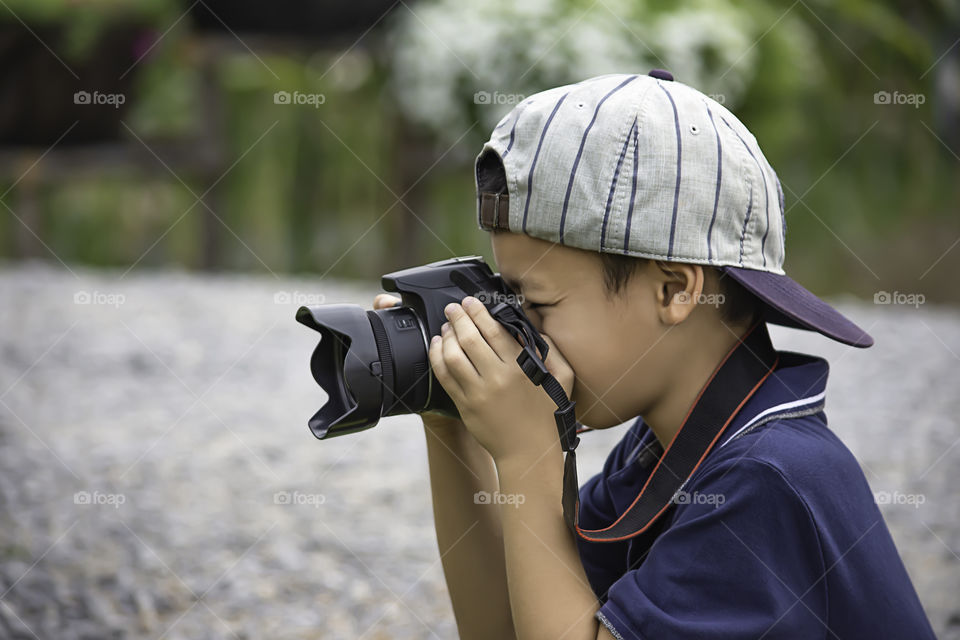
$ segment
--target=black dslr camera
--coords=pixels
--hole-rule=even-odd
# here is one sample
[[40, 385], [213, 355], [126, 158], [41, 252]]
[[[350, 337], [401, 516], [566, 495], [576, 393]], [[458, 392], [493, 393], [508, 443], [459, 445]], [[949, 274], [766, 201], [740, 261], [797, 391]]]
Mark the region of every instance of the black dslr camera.
[[[310, 361], [313, 377], [330, 398], [309, 421], [310, 430], [319, 440], [375, 427], [380, 417], [434, 411], [453, 417], [460, 417], [454, 403], [436, 379], [429, 365], [428, 346], [431, 337], [438, 334], [446, 318], [443, 312], [446, 305], [472, 295], [484, 304], [488, 311], [525, 347], [516, 361], [535, 385], [555, 382], [542, 363], [547, 355], [547, 344], [523, 312], [516, 296], [479, 256], [453, 258], [387, 274], [382, 277], [382, 286], [386, 291], [400, 293], [401, 304], [388, 309], [366, 310], [357, 305], [341, 304], [302, 306], [296, 313], [296, 320], [322, 334]], [[547, 384], [546, 388], [552, 397], [557, 392]]]

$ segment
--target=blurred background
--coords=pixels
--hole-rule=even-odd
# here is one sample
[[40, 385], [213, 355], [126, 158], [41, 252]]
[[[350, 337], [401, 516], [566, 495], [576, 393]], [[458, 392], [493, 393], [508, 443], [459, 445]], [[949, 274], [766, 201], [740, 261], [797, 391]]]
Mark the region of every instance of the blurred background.
[[[415, 417], [392, 418], [363, 434], [319, 443], [307, 433], [306, 420], [324, 400], [307, 371], [315, 336], [292, 320], [298, 305], [350, 301], [370, 307], [382, 273], [456, 255], [481, 254], [493, 265], [487, 235], [477, 229], [472, 161], [500, 118], [531, 93], [598, 74], [663, 68], [729, 107], [755, 134], [785, 188], [788, 235], [787, 273], [841, 308], [878, 339], [875, 348], [859, 354], [797, 331], [774, 329], [776, 346], [825, 355], [833, 366], [828, 403], [831, 425], [858, 455], [939, 637], [960, 638], [960, 507], [958, 503], [960, 338], [960, 6], [952, 0], [774, 0], [659, 1], [601, 0], [459, 3], [449, 0], [0, 0], [0, 519], [0, 638], [454, 637], [455, 632], [433, 534], [422, 433]], [[585, 437], [580, 477], [596, 472], [622, 430]]]

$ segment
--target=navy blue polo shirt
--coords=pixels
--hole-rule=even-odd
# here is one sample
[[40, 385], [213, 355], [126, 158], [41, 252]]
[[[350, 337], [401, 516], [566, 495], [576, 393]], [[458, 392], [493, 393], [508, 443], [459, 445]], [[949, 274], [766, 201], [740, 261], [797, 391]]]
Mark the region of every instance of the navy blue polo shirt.
[[[600, 543], [577, 539], [581, 559], [591, 585], [602, 604], [596, 616], [616, 638], [658, 640], [666, 638], [934, 638], [934, 634], [857, 460], [828, 427], [823, 409], [829, 364], [822, 358], [780, 350], [780, 364], [742, 408], [719, 441], [651, 531], [625, 541]], [[611, 525], [636, 497], [663, 449], [640, 417], [607, 457], [603, 470], [580, 487], [580, 528], [600, 529]]]

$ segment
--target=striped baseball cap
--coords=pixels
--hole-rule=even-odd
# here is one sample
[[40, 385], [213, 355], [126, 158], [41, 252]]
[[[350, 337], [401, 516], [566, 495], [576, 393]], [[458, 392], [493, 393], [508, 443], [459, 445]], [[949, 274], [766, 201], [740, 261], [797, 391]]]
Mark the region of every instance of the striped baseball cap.
[[537, 93], [520, 102], [501, 120], [475, 160], [479, 228], [506, 230], [585, 250], [714, 266], [762, 300], [766, 322], [815, 331], [850, 346], [869, 347], [874, 343], [870, 335], [784, 273], [785, 235], [784, 196], [778, 177], [762, 153], [754, 136], [727, 108], [697, 90], [674, 80], [670, 72], [656, 69], [645, 75], [608, 74]]

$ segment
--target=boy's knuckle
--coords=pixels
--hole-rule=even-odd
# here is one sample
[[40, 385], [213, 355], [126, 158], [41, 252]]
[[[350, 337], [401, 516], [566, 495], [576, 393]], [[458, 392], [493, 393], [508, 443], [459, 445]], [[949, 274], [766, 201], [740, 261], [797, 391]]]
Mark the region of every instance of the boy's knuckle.
[[500, 324], [491, 318], [488, 317], [477, 323], [483, 332], [488, 335], [495, 336], [499, 334], [502, 329]]
[[507, 391], [513, 386], [515, 386], [515, 382], [512, 382], [512, 377], [507, 375], [499, 374], [492, 377], [488, 386], [497, 394]]
[[471, 350], [476, 348], [481, 345], [479, 345], [479, 336], [475, 333], [472, 332], [467, 334], [460, 338], [460, 342], [461, 346], [467, 349]]
[[473, 393], [471, 399], [474, 404], [479, 407], [487, 405], [491, 400], [491, 396], [489, 388], [484, 387], [480, 390]]

